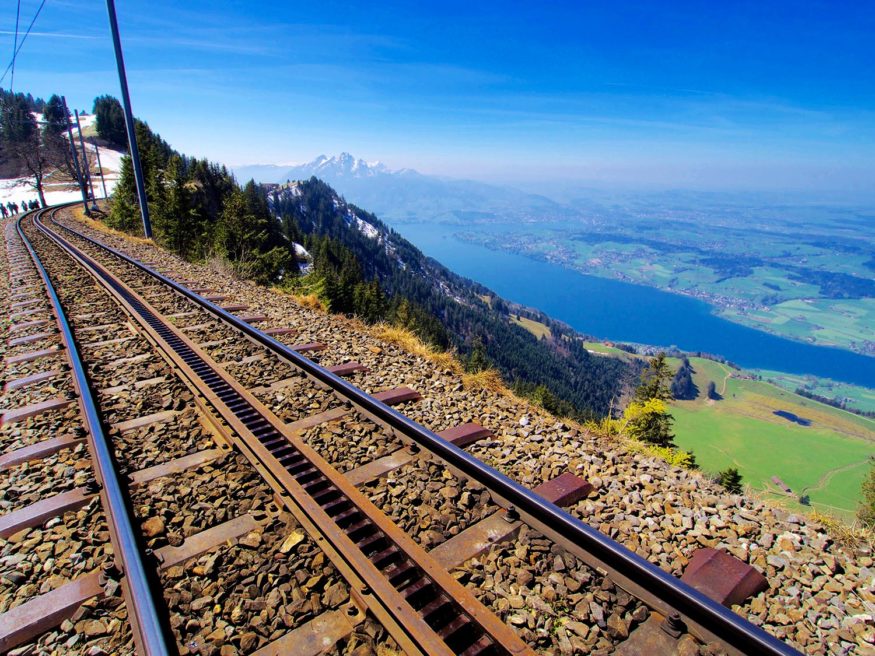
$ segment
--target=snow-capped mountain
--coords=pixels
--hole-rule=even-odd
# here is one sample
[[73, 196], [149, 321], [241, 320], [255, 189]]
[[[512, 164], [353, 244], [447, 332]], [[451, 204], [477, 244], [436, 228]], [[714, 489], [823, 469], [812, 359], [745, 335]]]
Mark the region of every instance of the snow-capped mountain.
[[310, 163], [290, 169], [289, 173], [299, 170], [303, 173], [308, 172], [320, 178], [320, 175], [337, 176], [370, 177], [382, 174], [388, 174], [393, 173], [380, 161], [369, 162], [356, 158], [348, 153], [344, 152], [337, 156], [328, 157], [322, 154]]
[[332, 186], [348, 200], [361, 207], [365, 207], [391, 223], [422, 220], [461, 223], [476, 221], [511, 220], [542, 220], [552, 218], [567, 218], [572, 211], [543, 196], [527, 193], [514, 188], [461, 179], [456, 179], [425, 175], [408, 168], [393, 171], [378, 161], [369, 162], [345, 152], [337, 156], [321, 155], [309, 163], [296, 166], [254, 166], [233, 168], [234, 172], [240, 182], [253, 178], [261, 183], [280, 183], [317, 177]]
[[255, 165], [235, 167], [232, 169], [239, 180], [247, 180], [252, 178], [261, 183], [283, 183], [289, 181], [305, 179], [315, 176], [327, 181], [339, 178], [364, 178], [401, 173], [389, 170], [381, 161], [365, 161], [346, 152], [334, 156], [320, 155], [308, 163], [297, 165]]

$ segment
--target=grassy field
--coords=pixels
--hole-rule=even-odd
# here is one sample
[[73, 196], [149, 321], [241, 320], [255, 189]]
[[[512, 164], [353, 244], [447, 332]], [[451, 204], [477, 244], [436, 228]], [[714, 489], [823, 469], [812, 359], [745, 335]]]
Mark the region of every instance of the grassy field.
[[[584, 342], [585, 347], [589, 352], [617, 357], [627, 361], [635, 359], [642, 360], [646, 359], [645, 356], [633, 354], [605, 343], [599, 342]], [[679, 366], [680, 360], [674, 366]]]
[[518, 317], [514, 315], [511, 315], [511, 321], [516, 324], [521, 326], [534, 335], [539, 339], [542, 337], [551, 337], [552, 333], [549, 327], [540, 322], [523, 317]]
[[[858, 503], [861, 484], [875, 457], [875, 422], [802, 397], [765, 382], [734, 377], [730, 367], [708, 360], [691, 357], [695, 382], [699, 389], [699, 397], [692, 401], [677, 401], [672, 404], [677, 446], [694, 451], [698, 463], [705, 472], [714, 473], [731, 466], [738, 467], [746, 484], [768, 496], [795, 506], [800, 494], [808, 494], [813, 508], [847, 519], [852, 518]], [[784, 495], [771, 481], [772, 476], [779, 476], [795, 492], [792, 497]], [[714, 382], [723, 399], [711, 402], [705, 394], [709, 380]], [[811, 423], [805, 426], [773, 414], [783, 410]]]
[[828, 379], [820, 379], [812, 376], [798, 375], [766, 370], [754, 371], [764, 379], [786, 390], [792, 391], [802, 388], [814, 394], [837, 400], [844, 400], [850, 408], [866, 412], [875, 412], [875, 390]]
[[615, 355], [619, 356], [626, 355], [630, 355], [619, 349], [604, 343], [598, 342], [584, 342], [584, 345], [587, 350], [597, 353], [609, 355]]

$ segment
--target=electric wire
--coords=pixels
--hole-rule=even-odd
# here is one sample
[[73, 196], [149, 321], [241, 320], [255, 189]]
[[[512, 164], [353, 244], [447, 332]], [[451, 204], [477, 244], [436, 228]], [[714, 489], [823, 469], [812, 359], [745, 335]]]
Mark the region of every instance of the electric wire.
[[20, 17], [21, 0], [18, 0], [17, 4], [15, 28], [15, 32], [13, 48], [13, 54], [11, 63], [12, 73], [10, 84], [10, 93], [13, 93], [14, 75], [15, 64], [18, 44], [18, 36]]
[[[14, 49], [12, 59], [0, 79], [0, 84], [1, 86], [7, 74], [12, 70], [12, 76], [10, 84], [10, 92], [12, 92], [12, 87], [14, 80], [14, 69], [17, 56], [23, 46], [46, 2], [46, 0], [42, 0], [35, 14], [23, 36], [20, 43], [17, 42], [18, 26], [18, 17], [16, 20], [16, 46]], [[20, 0], [19, 1], [19, 11], [20, 9]]]

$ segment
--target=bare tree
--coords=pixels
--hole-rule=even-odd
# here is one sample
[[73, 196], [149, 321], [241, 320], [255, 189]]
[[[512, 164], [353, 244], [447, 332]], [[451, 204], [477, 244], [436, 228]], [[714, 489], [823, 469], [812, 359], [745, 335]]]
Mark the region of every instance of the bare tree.
[[42, 208], [47, 205], [44, 193], [43, 181], [51, 166], [46, 150], [39, 132], [36, 132], [27, 139], [15, 144], [15, 155], [23, 165], [31, 178], [30, 184], [37, 193]]

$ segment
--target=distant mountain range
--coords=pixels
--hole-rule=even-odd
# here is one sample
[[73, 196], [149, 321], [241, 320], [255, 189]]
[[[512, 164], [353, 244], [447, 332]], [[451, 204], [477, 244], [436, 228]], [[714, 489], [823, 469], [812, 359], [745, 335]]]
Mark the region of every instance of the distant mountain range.
[[307, 164], [292, 166], [265, 165], [243, 166], [232, 169], [239, 182], [251, 179], [264, 183], [282, 183], [316, 177], [331, 185], [349, 201], [393, 223], [424, 220], [451, 223], [506, 221], [530, 221], [579, 217], [579, 212], [543, 196], [524, 192], [514, 188], [467, 180], [425, 175], [411, 169], [391, 170], [380, 162], [367, 162], [346, 153], [331, 157], [322, 155]]

